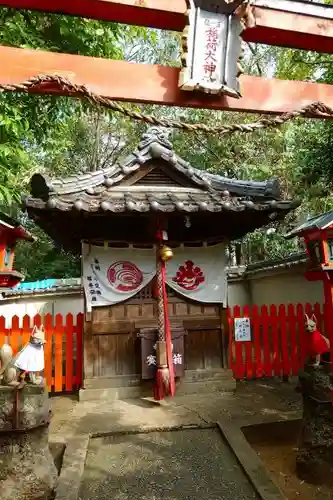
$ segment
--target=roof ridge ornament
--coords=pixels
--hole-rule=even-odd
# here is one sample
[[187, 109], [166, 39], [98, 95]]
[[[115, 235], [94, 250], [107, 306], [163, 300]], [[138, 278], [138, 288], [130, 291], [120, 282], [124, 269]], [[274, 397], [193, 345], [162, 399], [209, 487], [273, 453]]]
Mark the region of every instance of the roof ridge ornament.
[[158, 127], [154, 126], [149, 128], [142, 136], [140, 142], [138, 146], [138, 150], [140, 151], [147, 148], [151, 147], [155, 143], [156, 143], [171, 151], [173, 150], [173, 145], [169, 138], [172, 131], [163, 127]]
[[244, 72], [240, 63], [243, 56], [243, 43], [240, 36], [243, 30], [243, 24], [241, 18], [243, 14], [243, 7], [249, 5], [248, 0], [186, 0], [188, 8], [188, 24], [184, 29], [182, 36], [182, 53], [181, 58], [183, 67], [179, 77], [179, 86], [181, 90], [190, 91], [198, 90], [205, 93], [219, 95], [223, 94], [237, 98], [241, 97], [238, 77]]

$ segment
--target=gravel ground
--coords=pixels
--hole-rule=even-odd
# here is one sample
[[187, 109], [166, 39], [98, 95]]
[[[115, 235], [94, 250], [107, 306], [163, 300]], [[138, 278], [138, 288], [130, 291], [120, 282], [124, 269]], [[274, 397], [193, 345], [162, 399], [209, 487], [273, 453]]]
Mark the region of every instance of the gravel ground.
[[93, 439], [90, 443], [80, 495], [80, 500], [193, 500], [207, 498], [211, 500], [258, 500], [257, 496], [247, 480], [234, 457], [216, 429], [195, 429], [180, 431], [125, 435]]

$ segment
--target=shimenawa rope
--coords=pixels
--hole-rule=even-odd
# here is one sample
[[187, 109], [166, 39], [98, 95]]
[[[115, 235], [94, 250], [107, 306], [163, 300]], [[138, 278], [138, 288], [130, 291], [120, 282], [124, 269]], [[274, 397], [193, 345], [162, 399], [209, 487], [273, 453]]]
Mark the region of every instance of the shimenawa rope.
[[333, 109], [321, 102], [314, 102], [298, 110], [287, 112], [275, 117], [263, 118], [255, 122], [246, 124], [234, 124], [217, 126], [208, 126], [202, 123], [188, 123], [181, 121], [164, 118], [159, 118], [139, 112], [132, 111], [119, 103], [90, 91], [85, 85], [78, 85], [59, 75], [39, 75], [17, 84], [0, 84], [0, 93], [13, 91], [28, 92], [37, 86], [52, 84], [56, 84], [63, 91], [70, 95], [80, 97], [92, 105], [99, 105], [107, 109], [118, 112], [132, 119], [142, 121], [149, 124], [169, 128], [174, 128], [186, 131], [200, 131], [206, 133], [223, 135], [238, 132], [244, 132], [248, 133], [261, 129], [278, 127], [291, 120], [299, 117], [322, 118], [328, 118], [333, 116]]

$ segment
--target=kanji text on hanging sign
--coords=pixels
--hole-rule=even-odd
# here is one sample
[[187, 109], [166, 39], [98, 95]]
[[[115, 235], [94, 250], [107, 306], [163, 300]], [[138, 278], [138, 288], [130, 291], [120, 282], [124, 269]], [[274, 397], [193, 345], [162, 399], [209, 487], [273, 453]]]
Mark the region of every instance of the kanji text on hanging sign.
[[192, 91], [197, 90], [212, 94], [224, 94], [234, 97], [240, 97], [240, 90], [238, 78], [241, 71], [239, 62], [241, 50], [241, 38], [242, 26], [239, 18], [234, 11], [242, 2], [241, 0], [226, 3], [225, 1], [215, 2], [200, 0], [188, 0], [190, 5], [189, 18], [189, 24], [185, 29], [182, 36], [182, 61], [183, 67], [179, 79], [179, 86], [181, 90]]

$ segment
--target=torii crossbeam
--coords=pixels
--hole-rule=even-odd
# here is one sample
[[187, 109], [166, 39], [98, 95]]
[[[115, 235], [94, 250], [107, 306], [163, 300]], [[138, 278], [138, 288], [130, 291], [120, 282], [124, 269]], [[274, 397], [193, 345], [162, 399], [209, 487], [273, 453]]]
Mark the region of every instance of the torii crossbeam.
[[[245, 30], [243, 37], [246, 41], [329, 53], [333, 53], [333, 8], [328, 5], [305, 2], [301, 0], [255, 0], [251, 8], [255, 21], [255, 26]], [[0, 0], [0, 5], [16, 8], [66, 14], [95, 19], [156, 28], [174, 31], [182, 31], [186, 23], [187, 0], [46, 0]]]
[[[68, 78], [75, 83], [84, 84], [95, 92], [115, 100], [217, 109], [275, 114], [299, 108], [312, 102], [320, 100], [333, 108], [333, 86], [306, 82], [271, 80], [243, 75], [241, 78], [242, 98], [236, 100], [228, 97], [213, 97], [183, 92], [177, 87], [179, 69], [93, 58], [5, 47], [0, 47], [0, 84], [20, 83], [30, 77], [45, 73], [59, 74]], [[292, 0], [254, 0], [250, 8], [255, 22], [253, 26], [245, 29], [242, 36], [247, 41], [333, 53], [333, 6]], [[60, 0], [0, 0], [0, 6], [29, 9], [48, 12], [54, 12], [119, 22], [172, 30], [182, 30], [186, 22], [186, 0], [74, 0], [70, 1]], [[59, 88], [43, 85], [33, 91], [41, 93], [61, 93]]]

